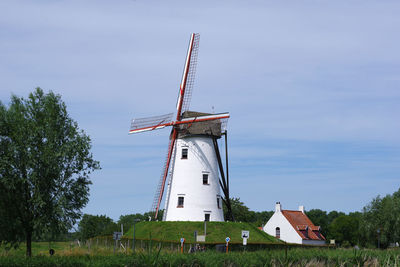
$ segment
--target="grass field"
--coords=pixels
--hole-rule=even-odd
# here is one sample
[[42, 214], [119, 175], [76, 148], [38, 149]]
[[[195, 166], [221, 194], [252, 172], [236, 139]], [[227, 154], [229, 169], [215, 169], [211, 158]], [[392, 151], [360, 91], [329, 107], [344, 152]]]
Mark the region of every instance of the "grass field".
[[[0, 266], [28, 266], [32, 267], [61, 266], [65, 267], [70, 266], [165, 266], [277, 266], [379, 266], [400, 266], [400, 250], [396, 249], [390, 250], [360, 250], [346, 249], [292, 248], [287, 251], [283, 250], [265, 250], [254, 252], [231, 252], [227, 254], [213, 251], [200, 252], [191, 254], [187, 253], [165, 252], [154, 251], [150, 252], [143, 251], [132, 254], [118, 253], [114, 256], [109, 248], [108, 250], [97, 248], [91, 249], [90, 252], [85, 247], [69, 249], [69, 243], [57, 243], [58, 249], [55, 256], [34, 256], [30, 259], [25, 257], [23, 253], [12, 251], [6, 256], [4, 254], [0, 258]], [[45, 255], [48, 249], [48, 243], [34, 243], [34, 255], [42, 254]]]
[[[90, 242], [78, 244], [74, 242], [32, 242], [32, 258], [25, 258], [25, 245], [23, 244], [17, 249], [8, 251], [0, 247], [0, 266], [24, 266], [37, 267], [58, 266], [62, 267], [73, 266], [173, 266], [266, 266], [310, 266], [389, 266], [400, 267], [400, 249], [382, 250], [364, 250], [305, 247], [286, 246], [250, 224], [244, 223], [221, 223], [211, 222], [207, 224], [207, 243], [223, 243], [226, 236], [230, 236], [232, 240], [241, 251], [231, 251], [227, 254], [215, 251], [213, 245], [208, 246], [206, 252], [188, 253], [189, 247], [194, 240], [193, 234], [195, 230], [202, 235], [204, 227], [204, 223], [170, 222], [141, 222], [136, 224], [136, 238], [145, 240], [149, 238], [150, 234], [153, 241], [141, 247], [142, 240], [138, 242], [135, 253], [131, 250], [133, 229], [127, 232], [122, 243], [128, 249], [118, 246], [114, 254], [114, 243], [110, 237], [94, 238]], [[240, 245], [241, 241], [241, 230], [250, 230], [250, 236], [249, 243], [256, 243], [257, 251], [244, 251]], [[179, 253], [180, 249], [177, 243], [180, 237], [185, 237], [188, 243], [183, 254]], [[55, 256], [49, 256], [49, 248], [54, 248]], [[258, 243], [268, 244], [263, 249]]]
[[[204, 234], [204, 222], [175, 222], [159, 221], [161, 222], [152, 221], [150, 222], [140, 222], [136, 224], [136, 238], [141, 239], [149, 239], [150, 234], [152, 239], [157, 240], [171, 242], [178, 242], [182, 236], [184, 237], [187, 243], [194, 243], [194, 231], [197, 231], [199, 236]], [[241, 232], [243, 230], [250, 230], [250, 238], [248, 239], [248, 243], [280, 243], [282, 242], [260, 230], [256, 227], [249, 223], [231, 222], [207, 222], [207, 227], [206, 243], [224, 243], [225, 238], [229, 236], [231, 239], [231, 243], [242, 243]], [[132, 228], [127, 232], [125, 233], [124, 237], [132, 238], [133, 234], [133, 230]]]

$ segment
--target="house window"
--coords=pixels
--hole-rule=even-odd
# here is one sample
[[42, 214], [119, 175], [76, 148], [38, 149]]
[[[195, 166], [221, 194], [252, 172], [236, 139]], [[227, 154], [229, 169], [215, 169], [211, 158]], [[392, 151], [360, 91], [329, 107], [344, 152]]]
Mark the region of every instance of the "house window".
[[182, 148], [181, 160], [182, 159], [187, 159], [188, 157], [188, 148]]
[[177, 207], [179, 208], [183, 208], [184, 204], [184, 197], [183, 196], [179, 196], [178, 199], [178, 203]]
[[210, 221], [210, 215], [211, 214], [207, 213], [205, 215], [205, 221]]
[[276, 227], [275, 231], [276, 229], [276, 232], [275, 237], [278, 238], [280, 238], [280, 228], [278, 227]]
[[203, 172], [203, 185], [208, 185], [209, 183], [208, 174], [204, 174]]
[[217, 197], [217, 205], [218, 209], [221, 209], [220, 197], [218, 195]]

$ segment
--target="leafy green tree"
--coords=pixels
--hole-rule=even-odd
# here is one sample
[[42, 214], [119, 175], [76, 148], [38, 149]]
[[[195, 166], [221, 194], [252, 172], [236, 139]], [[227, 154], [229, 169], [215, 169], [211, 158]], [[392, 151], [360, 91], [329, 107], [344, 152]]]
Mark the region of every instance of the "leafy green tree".
[[345, 215], [341, 215], [333, 220], [333, 221], [329, 226], [329, 234], [328, 239], [335, 239], [337, 243], [342, 244], [349, 242], [352, 245], [357, 245], [359, 238], [359, 219], [357, 216]]
[[147, 221], [148, 219], [149, 218], [145, 218], [143, 214], [137, 213], [135, 214], [121, 215], [119, 218], [118, 222], [117, 222], [119, 226], [122, 224], [123, 224], [124, 232], [129, 230], [133, 225], [135, 220], [143, 221]]
[[320, 209], [312, 209], [308, 211], [306, 211], [306, 214], [313, 223], [314, 225], [322, 227], [321, 228], [321, 232], [326, 238], [328, 231], [329, 219], [326, 211], [324, 211]]
[[360, 227], [362, 240], [365, 245], [377, 245], [378, 239], [382, 247], [387, 247], [391, 243], [397, 242], [400, 238], [400, 189], [391, 195], [387, 195], [382, 198], [378, 196], [371, 201], [368, 205], [364, 207]]
[[80, 234], [80, 239], [86, 240], [93, 237], [105, 235], [110, 235], [114, 232], [119, 230], [118, 225], [110, 218], [104, 215], [98, 216], [100, 215], [94, 215], [84, 214], [81, 220], [78, 225], [78, 229]]
[[333, 220], [340, 216], [345, 215], [345, 213], [344, 212], [332, 211], [328, 213], [327, 216], [328, 220], [327, 218], [328, 224], [329, 224], [333, 222]]
[[[255, 226], [261, 226], [265, 224], [273, 214], [273, 212], [271, 211], [264, 211], [260, 212], [252, 211], [239, 199], [241, 198], [230, 198], [231, 202], [232, 212], [236, 221], [245, 222], [250, 222], [255, 224]], [[223, 202], [224, 218], [228, 218], [227, 209], [225, 205]]]
[[338, 217], [344, 215], [345, 215], [345, 213], [336, 211], [332, 211], [328, 213], [327, 212], [320, 209], [312, 209], [306, 212], [307, 215], [313, 223], [314, 225], [322, 227], [321, 228], [321, 233], [326, 237], [330, 237], [329, 230], [330, 232], [329, 227], [332, 222]]
[[[148, 221], [150, 216], [151, 217], [153, 221], [154, 219], [155, 212], [152, 211], [148, 212], [143, 213], [143, 221]], [[164, 212], [163, 208], [161, 211], [161, 208], [158, 212], [156, 220], [158, 221], [162, 221], [163, 216]]]
[[[117, 223], [120, 228], [121, 226], [122, 223], [123, 225], [124, 231], [128, 231], [133, 225], [135, 220], [144, 221], [148, 221], [150, 216], [154, 221], [154, 212], [146, 212], [142, 214], [140, 213], [124, 215], [121, 215]], [[161, 221], [163, 217], [164, 210], [159, 210], [157, 217], [157, 220]]]
[[[255, 219], [254, 213], [250, 211], [248, 207], [244, 205], [244, 203], [239, 199], [241, 198], [231, 198], [231, 202], [232, 212], [235, 219], [235, 221], [248, 222], [254, 221]], [[229, 218], [226, 205], [223, 203], [224, 216], [225, 218]]]
[[50, 92], [46, 95], [39, 87], [25, 99], [12, 95], [9, 106], [0, 103], [0, 240], [14, 245], [21, 241], [26, 240], [26, 255], [31, 257], [31, 242], [33, 237], [39, 237], [44, 233], [51, 233], [56, 234], [70, 229], [81, 216], [81, 210], [88, 202], [90, 180], [89, 176], [92, 171], [100, 168], [98, 162], [93, 159], [91, 152], [91, 140], [83, 131], [78, 128], [78, 124], [69, 116], [65, 103], [61, 100], [61, 96]]
[[257, 227], [262, 226], [264, 226], [272, 216], [275, 213], [272, 211], [263, 211], [261, 212], [254, 212], [254, 215], [255, 221], [252, 221]]

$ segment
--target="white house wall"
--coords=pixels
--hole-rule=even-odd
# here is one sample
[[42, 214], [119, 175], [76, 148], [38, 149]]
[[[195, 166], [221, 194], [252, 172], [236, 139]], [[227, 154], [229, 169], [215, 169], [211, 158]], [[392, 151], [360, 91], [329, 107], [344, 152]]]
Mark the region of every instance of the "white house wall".
[[272, 236], [276, 236], [276, 227], [280, 227], [280, 239], [284, 241], [289, 243], [293, 243], [302, 244], [302, 239], [299, 234], [295, 231], [293, 227], [282, 213], [283, 212], [275, 212], [270, 219], [263, 228], [263, 230], [267, 233]]
[[[167, 204], [165, 221], [204, 221], [206, 212], [210, 214], [210, 221], [224, 221], [222, 205], [222, 201], [220, 198], [220, 209], [217, 205], [217, 196], [221, 197], [219, 182], [219, 172], [217, 160], [212, 139], [206, 136], [191, 136], [177, 139], [175, 158], [173, 162], [173, 176], [170, 188], [169, 198]], [[188, 148], [188, 155], [187, 159], [181, 159], [182, 148]], [[208, 173], [209, 185], [203, 185], [203, 173]], [[184, 196], [184, 203], [183, 207], [178, 207], [178, 196]]]

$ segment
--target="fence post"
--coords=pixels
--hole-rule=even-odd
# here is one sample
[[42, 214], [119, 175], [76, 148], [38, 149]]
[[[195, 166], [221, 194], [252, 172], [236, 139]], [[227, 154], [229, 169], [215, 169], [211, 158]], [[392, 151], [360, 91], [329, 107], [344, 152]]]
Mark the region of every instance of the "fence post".
[[287, 263], [287, 255], [288, 249], [287, 244], [285, 241], [285, 260]]
[[149, 253], [152, 252], [152, 236], [150, 231], [149, 234], [150, 243], [149, 248]]

